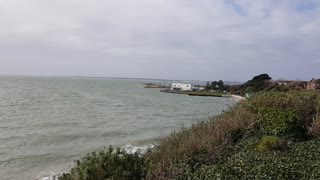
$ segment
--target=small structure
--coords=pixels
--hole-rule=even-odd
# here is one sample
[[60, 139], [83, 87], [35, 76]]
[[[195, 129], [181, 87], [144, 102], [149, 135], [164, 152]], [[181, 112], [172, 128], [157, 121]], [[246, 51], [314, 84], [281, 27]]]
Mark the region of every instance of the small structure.
[[192, 84], [180, 83], [172, 83], [170, 86], [170, 90], [177, 91], [192, 91], [193, 89]]
[[307, 83], [307, 89], [320, 89], [320, 79], [313, 79]]

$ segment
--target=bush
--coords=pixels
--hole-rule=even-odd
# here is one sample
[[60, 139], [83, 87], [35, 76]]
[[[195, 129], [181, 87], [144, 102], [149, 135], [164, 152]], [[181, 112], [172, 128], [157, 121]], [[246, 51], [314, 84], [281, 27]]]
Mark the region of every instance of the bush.
[[98, 152], [99, 153], [94, 152], [81, 159], [82, 160], [75, 161], [75, 166], [71, 169], [70, 173], [65, 173], [58, 179], [63, 180], [88, 180], [93, 179], [97, 180], [114, 179], [134, 179], [138, 180], [143, 179], [146, 177], [148, 162], [144, 157], [140, 157], [138, 153], [133, 154], [129, 154], [119, 150], [118, 148], [115, 153], [111, 145], [107, 151], [103, 150]]
[[218, 154], [225, 145], [231, 143], [235, 143], [244, 136], [247, 131], [251, 129], [254, 122], [254, 116], [243, 107], [242, 104], [238, 104], [228, 111], [205, 122], [200, 122], [187, 129], [181, 129], [180, 131], [174, 132], [171, 135], [161, 138], [158, 146], [156, 146], [155, 151], [147, 155], [153, 162], [150, 169], [150, 175], [151, 179], [162, 179], [173, 178], [181, 175], [181, 172], [193, 172], [195, 166], [213, 158], [215, 154]]
[[221, 155], [214, 160], [211, 165], [205, 165], [201, 167], [188, 178], [192, 179], [265, 179], [320, 179], [320, 140], [315, 140], [290, 144], [287, 151], [260, 151], [244, 148], [249, 143], [256, 143], [258, 140], [254, 138], [252, 139], [247, 139], [243, 141], [235, 146], [227, 146], [221, 154]]
[[281, 146], [281, 142], [279, 138], [272, 136], [263, 136], [258, 145], [257, 146], [257, 150], [278, 150], [282, 148]]
[[309, 138], [308, 130], [312, 123], [314, 117], [319, 110], [320, 106], [320, 96], [318, 92], [312, 91], [291, 91], [287, 92], [274, 92], [258, 93], [252, 96], [245, 104], [247, 108], [251, 113], [255, 114], [257, 120], [257, 127], [263, 134], [284, 137], [293, 137], [299, 139], [304, 139]]
[[261, 132], [268, 135], [283, 136], [289, 135], [293, 135], [300, 131], [302, 131], [301, 127], [298, 126], [297, 121], [298, 123], [298, 118], [296, 114], [295, 113], [288, 110], [281, 110], [274, 108], [267, 107], [265, 108], [261, 108], [259, 113], [258, 114], [260, 121], [260, 128]]
[[312, 137], [319, 137], [320, 135], [320, 117], [318, 113], [316, 114], [318, 115], [315, 115], [311, 124], [308, 130], [308, 134]]

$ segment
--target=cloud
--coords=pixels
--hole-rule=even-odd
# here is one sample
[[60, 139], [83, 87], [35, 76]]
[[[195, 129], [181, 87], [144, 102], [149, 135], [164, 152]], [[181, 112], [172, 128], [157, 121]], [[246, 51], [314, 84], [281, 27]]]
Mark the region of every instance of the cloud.
[[263, 0], [259, 1], [249, 0], [204, 0], [200, 1], [182, 0], [139, 0], [135, 1], [123, 0], [110, 0], [106, 1], [94, 0], [31, 0], [27, 1], [15, 0], [1, 0], [0, 5], [0, 55], [0, 73], [7, 74], [62, 75], [104, 76], [158, 78], [214, 80], [218, 79], [231, 80], [246, 80], [259, 73], [269, 73], [273, 78], [302, 79], [309, 79], [318, 75], [318, 70], [320, 50], [317, 41], [320, 37], [320, 2], [313, 0], [304, 1], [298, 0]]

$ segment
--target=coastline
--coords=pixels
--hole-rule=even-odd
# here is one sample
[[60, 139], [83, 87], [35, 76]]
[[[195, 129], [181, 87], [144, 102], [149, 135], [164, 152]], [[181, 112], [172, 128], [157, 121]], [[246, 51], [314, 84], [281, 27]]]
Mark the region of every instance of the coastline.
[[223, 97], [225, 96], [224, 93], [208, 92], [202, 92], [186, 91], [178, 91], [164, 90], [160, 90], [160, 92], [168, 93], [177, 94], [182, 94], [192, 96], [203, 96], [218, 97]]
[[245, 100], [245, 97], [237, 95], [235, 95], [231, 94], [230, 96], [229, 94], [229, 97], [234, 98], [240, 100]]
[[198, 96], [215, 97], [220, 97], [231, 98], [239, 100], [245, 100], [245, 97], [237, 95], [221, 93], [213, 92], [202, 92], [186, 91], [177, 91], [165, 90], [161, 90], [159, 91], [165, 93], [180, 94], [192, 96]]

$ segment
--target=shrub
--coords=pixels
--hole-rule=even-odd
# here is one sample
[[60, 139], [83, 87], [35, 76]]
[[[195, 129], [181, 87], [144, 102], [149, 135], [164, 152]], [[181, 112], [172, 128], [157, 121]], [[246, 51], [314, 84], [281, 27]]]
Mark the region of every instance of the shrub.
[[320, 179], [320, 140], [314, 140], [290, 144], [287, 151], [260, 151], [243, 148], [249, 143], [253, 143], [258, 140], [254, 138], [252, 139], [247, 139], [243, 141], [235, 146], [227, 146], [221, 154], [221, 155], [214, 160], [211, 165], [205, 165], [201, 167], [188, 178], [191, 179], [263, 179]]
[[297, 115], [295, 113], [288, 110], [281, 110], [274, 108], [267, 107], [265, 108], [261, 108], [258, 114], [260, 121], [260, 130], [265, 134], [273, 135], [278, 136], [295, 135], [297, 132], [302, 131], [298, 125], [297, 123], [298, 119]]
[[257, 146], [257, 150], [278, 150], [282, 148], [281, 146], [281, 142], [279, 138], [272, 136], [263, 136], [258, 145]]
[[308, 129], [308, 134], [312, 137], [319, 137], [320, 135], [320, 117], [318, 113], [313, 117], [313, 120], [309, 128]]
[[[197, 163], [208, 161], [214, 157], [227, 143], [234, 143], [241, 139], [247, 130], [251, 129], [254, 121], [254, 116], [243, 107], [242, 104], [238, 104], [228, 111], [205, 122], [200, 122], [187, 129], [182, 129], [179, 131], [174, 132], [170, 135], [159, 139], [159, 144], [153, 153], [148, 154], [149, 157], [153, 162], [150, 169], [150, 179], [161, 179], [172, 178], [178, 176], [183, 172], [192, 172]], [[200, 161], [199, 159], [203, 159], [205, 161]]]
[[309, 137], [308, 130], [310, 126], [313, 121], [313, 117], [316, 115], [319, 110], [320, 104], [320, 96], [318, 92], [312, 91], [290, 91], [288, 92], [274, 92], [258, 93], [254, 95], [244, 104], [250, 112], [256, 115], [258, 122], [256, 127], [263, 133], [267, 135], [294, 137], [298, 139], [305, 139]]
[[138, 180], [143, 179], [146, 177], [148, 162], [144, 157], [140, 157], [138, 153], [133, 154], [129, 154], [119, 150], [118, 148], [115, 153], [111, 145], [107, 151], [103, 150], [98, 152], [99, 153], [94, 152], [81, 159], [82, 160], [75, 161], [75, 166], [71, 169], [70, 173], [65, 173], [58, 179], [63, 180], [86, 180], [93, 179], [97, 180], [112, 179], [132, 179], [132, 180], [136, 179]]

